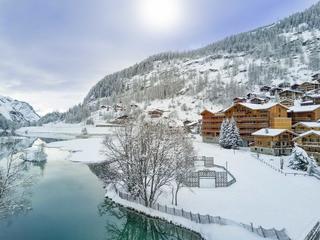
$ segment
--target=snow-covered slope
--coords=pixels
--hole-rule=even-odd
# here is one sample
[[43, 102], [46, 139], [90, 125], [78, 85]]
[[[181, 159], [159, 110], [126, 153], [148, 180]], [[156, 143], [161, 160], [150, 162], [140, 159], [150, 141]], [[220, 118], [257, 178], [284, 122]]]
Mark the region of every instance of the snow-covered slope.
[[9, 97], [0, 96], [0, 114], [7, 120], [12, 121], [16, 123], [22, 123], [20, 124], [28, 123], [36, 121], [38, 121], [40, 117], [28, 103], [15, 100]]

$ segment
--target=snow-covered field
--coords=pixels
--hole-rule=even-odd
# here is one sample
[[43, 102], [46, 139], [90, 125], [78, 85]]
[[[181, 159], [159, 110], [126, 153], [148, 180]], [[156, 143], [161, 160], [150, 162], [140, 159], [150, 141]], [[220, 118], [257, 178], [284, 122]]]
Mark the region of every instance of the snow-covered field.
[[[209, 214], [215, 216], [220, 216], [245, 223], [252, 223], [256, 226], [260, 225], [266, 228], [270, 228], [274, 227], [278, 229], [286, 228], [288, 235], [294, 239], [303, 239], [306, 234], [320, 217], [320, 209], [317, 205], [320, 198], [320, 181], [315, 178], [307, 176], [301, 176], [283, 175], [260, 162], [255, 157], [251, 152], [242, 150], [237, 151], [222, 149], [217, 145], [202, 143], [199, 139], [194, 142], [199, 155], [212, 156], [215, 158], [215, 163], [223, 165], [228, 161], [228, 167], [231, 172], [236, 178], [237, 182], [228, 188], [206, 189], [201, 189], [195, 188], [189, 189], [185, 188], [180, 191], [178, 203], [180, 208], [203, 214]], [[163, 195], [160, 201], [163, 203], [170, 204], [170, 192], [167, 196]]]

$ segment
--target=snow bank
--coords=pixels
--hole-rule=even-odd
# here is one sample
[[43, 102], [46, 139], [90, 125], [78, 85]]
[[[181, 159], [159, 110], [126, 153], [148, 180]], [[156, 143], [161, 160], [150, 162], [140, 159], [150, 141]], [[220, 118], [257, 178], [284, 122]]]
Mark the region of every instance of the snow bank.
[[30, 148], [25, 148], [27, 149], [23, 150], [21, 158], [25, 161], [36, 162], [43, 162], [47, 160], [47, 155], [44, 148], [46, 144], [45, 142], [38, 138], [33, 144]]
[[120, 198], [114, 191], [107, 191], [106, 197], [110, 198], [121, 205], [130, 208], [137, 210], [135, 211], [143, 212], [148, 215], [152, 217], [156, 217], [160, 218], [165, 219], [174, 223], [175, 224], [180, 225], [187, 228], [200, 233], [205, 239], [212, 240], [224, 240], [228, 239], [247, 240], [258, 240], [263, 239], [258, 236], [249, 232], [246, 230], [239, 227], [233, 226], [224, 226], [212, 224], [198, 224], [190, 221], [181, 217], [174, 216], [157, 211], [143, 206], [135, 203], [130, 202]]
[[62, 150], [68, 151], [70, 152], [69, 159], [71, 161], [87, 163], [101, 162], [105, 160], [105, 157], [102, 152], [103, 148], [103, 147], [102, 143], [103, 139], [102, 137], [92, 137], [94, 138], [82, 139], [77, 139], [65, 141], [53, 142], [48, 144], [47, 146], [50, 147], [60, 148]]

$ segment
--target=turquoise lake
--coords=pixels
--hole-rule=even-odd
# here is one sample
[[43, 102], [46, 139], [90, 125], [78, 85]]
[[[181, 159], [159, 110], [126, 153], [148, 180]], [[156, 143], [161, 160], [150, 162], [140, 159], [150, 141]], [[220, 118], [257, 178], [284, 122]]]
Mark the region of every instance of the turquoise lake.
[[102, 184], [96, 176], [92, 173], [87, 165], [68, 161], [61, 155], [60, 151], [51, 150], [50, 156], [54, 155], [44, 166], [36, 166], [31, 164], [27, 169], [25, 174], [34, 176], [33, 182], [29, 190], [30, 210], [25, 213], [18, 214], [2, 220], [0, 220], [0, 240], [105, 240], [109, 239], [126, 240], [159, 240], [163, 239], [178, 240], [197, 240], [201, 238], [194, 233], [168, 223], [146, 217], [119, 207], [104, 198], [104, 190]]

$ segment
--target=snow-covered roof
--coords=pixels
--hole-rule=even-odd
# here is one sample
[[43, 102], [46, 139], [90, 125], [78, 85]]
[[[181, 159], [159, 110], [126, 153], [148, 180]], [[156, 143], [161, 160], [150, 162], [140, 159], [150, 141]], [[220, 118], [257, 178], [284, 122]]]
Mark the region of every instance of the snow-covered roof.
[[311, 128], [315, 128], [319, 127], [320, 129], [320, 122], [299, 122], [294, 125], [292, 126], [295, 127], [299, 125], [301, 125]]
[[320, 136], [320, 131], [319, 131], [312, 130], [308, 131], [304, 133], [301, 134], [295, 138], [293, 139], [295, 140], [300, 138], [306, 136], [313, 134]]
[[204, 112], [208, 112], [214, 114], [224, 114], [224, 110], [222, 109], [223, 110], [219, 110], [211, 108], [206, 107], [200, 114], [201, 116]]
[[[287, 107], [278, 103], [277, 103], [267, 102], [269, 103], [261, 104], [245, 103], [236, 103], [238, 104], [253, 110], [263, 110], [268, 109], [274, 106], [279, 105], [283, 106], [284, 108], [288, 108]], [[235, 105], [232, 105], [232, 106], [224, 110], [226, 111], [233, 107]]]
[[208, 112], [214, 114], [214, 111], [206, 108], [207, 109], [205, 109], [200, 113], [201, 115], [206, 112]]
[[290, 107], [288, 111], [289, 112], [308, 112], [313, 111], [319, 108], [320, 108], [320, 105], [305, 105], [303, 106], [297, 105]]
[[261, 129], [251, 134], [254, 136], [268, 136], [272, 137], [277, 136], [287, 131], [291, 133], [294, 133], [287, 129], [274, 129], [268, 128], [264, 128], [262, 129]]
[[[310, 101], [305, 101], [301, 102], [302, 106], [304, 104], [314, 103], [313, 102], [312, 100], [308, 100]], [[309, 104], [311, 105], [313, 104]]]
[[301, 94], [303, 94], [303, 92], [298, 90], [290, 89], [284, 89], [280, 94], [279, 92], [280, 95], [286, 92], [291, 92]]
[[264, 101], [270, 99], [267, 97], [260, 97], [258, 96], [251, 99], [252, 100], [256, 100], [254, 99], [259, 100], [260, 100]]
[[319, 85], [319, 83], [315, 82], [310, 82], [306, 81], [302, 83], [301, 83], [300, 87], [302, 85], [309, 85], [307, 84], [312, 85]]
[[318, 98], [320, 98], [320, 94], [318, 93], [313, 93], [311, 94], [306, 94], [305, 97]]

